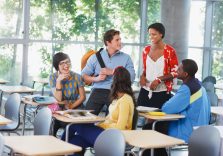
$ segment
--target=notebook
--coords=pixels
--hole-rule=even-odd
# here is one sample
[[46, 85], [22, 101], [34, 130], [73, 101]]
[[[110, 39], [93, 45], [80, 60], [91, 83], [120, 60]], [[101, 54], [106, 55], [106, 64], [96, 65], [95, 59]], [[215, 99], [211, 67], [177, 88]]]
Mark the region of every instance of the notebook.
[[46, 96], [36, 96], [32, 98], [34, 102], [37, 102], [39, 104], [49, 104], [56, 103], [57, 102], [55, 98], [54, 97]]
[[158, 111], [159, 109], [160, 108], [150, 107], [138, 106], [136, 109], [140, 112], [147, 112]]

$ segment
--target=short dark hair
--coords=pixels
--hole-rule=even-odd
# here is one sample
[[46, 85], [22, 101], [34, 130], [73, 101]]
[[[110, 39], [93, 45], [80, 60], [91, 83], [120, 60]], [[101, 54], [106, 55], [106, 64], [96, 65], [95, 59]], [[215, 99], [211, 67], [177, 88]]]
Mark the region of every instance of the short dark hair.
[[189, 76], [194, 77], [197, 71], [198, 71], [198, 67], [195, 61], [191, 59], [186, 59], [182, 60], [182, 63], [184, 72], [187, 72]]
[[165, 34], [165, 28], [163, 24], [161, 23], [154, 23], [150, 25], [149, 24], [148, 30], [151, 28], [156, 30], [157, 31], [162, 34], [162, 38], [164, 38]]
[[54, 54], [53, 59], [53, 65], [57, 72], [59, 69], [59, 63], [64, 60], [67, 59], [71, 60], [70, 59], [69, 56], [66, 54], [62, 52], [57, 52], [59, 53]]
[[111, 41], [115, 35], [119, 35], [120, 33], [121, 32], [114, 29], [109, 29], [111, 30], [106, 31], [103, 37], [104, 43], [107, 47], [107, 42], [106, 44], [107, 40], [109, 42], [111, 42]]

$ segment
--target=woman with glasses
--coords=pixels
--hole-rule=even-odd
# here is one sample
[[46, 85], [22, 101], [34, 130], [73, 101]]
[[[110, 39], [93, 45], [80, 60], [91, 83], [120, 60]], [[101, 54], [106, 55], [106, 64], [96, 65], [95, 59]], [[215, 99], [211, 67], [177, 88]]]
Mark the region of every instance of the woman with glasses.
[[[55, 73], [51, 74], [49, 79], [52, 92], [57, 101], [61, 102], [65, 104], [61, 106], [60, 105], [61, 109], [73, 109], [81, 107], [82, 104], [86, 97], [85, 95], [84, 84], [80, 75], [70, 70], [71, 66], [71, 62], [69, 56], [66, 54], [61, 52], [57, 52], [53, 57], [53, 65], [56, 71]], [[54, 135], [56, 135], [58, 129], [65, 126], [65, 124], [59, 121], [55, 120], [54, 127]]]

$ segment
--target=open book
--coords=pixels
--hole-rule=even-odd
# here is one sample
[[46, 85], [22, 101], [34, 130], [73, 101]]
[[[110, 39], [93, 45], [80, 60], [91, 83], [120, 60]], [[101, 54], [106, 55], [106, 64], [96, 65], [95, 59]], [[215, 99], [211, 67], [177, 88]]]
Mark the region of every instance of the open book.
[[59, 114], [72, 119], [90, 119], [98, 117], [96, 116], [95, 115], [90, 113], [90, 110], [77, 110], [79, 109], [74, 110], [68, 109], [70, 110], [60, 111], [56, 111], [55, 113]]
[[151, 107], [138, 106], [136, 109], [140, 112], [148, 112], [159, 111], [159, 108]]

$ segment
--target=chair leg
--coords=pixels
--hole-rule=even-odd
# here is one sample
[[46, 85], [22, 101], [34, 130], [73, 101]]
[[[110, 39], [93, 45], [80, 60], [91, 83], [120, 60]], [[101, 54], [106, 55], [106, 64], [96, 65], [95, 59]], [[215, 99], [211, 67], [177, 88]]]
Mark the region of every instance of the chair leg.
[[167, 155], [170, 156], [171, 156], [171, 147], [167, 147], [169, 148], [166, 148], [167, 152]]

